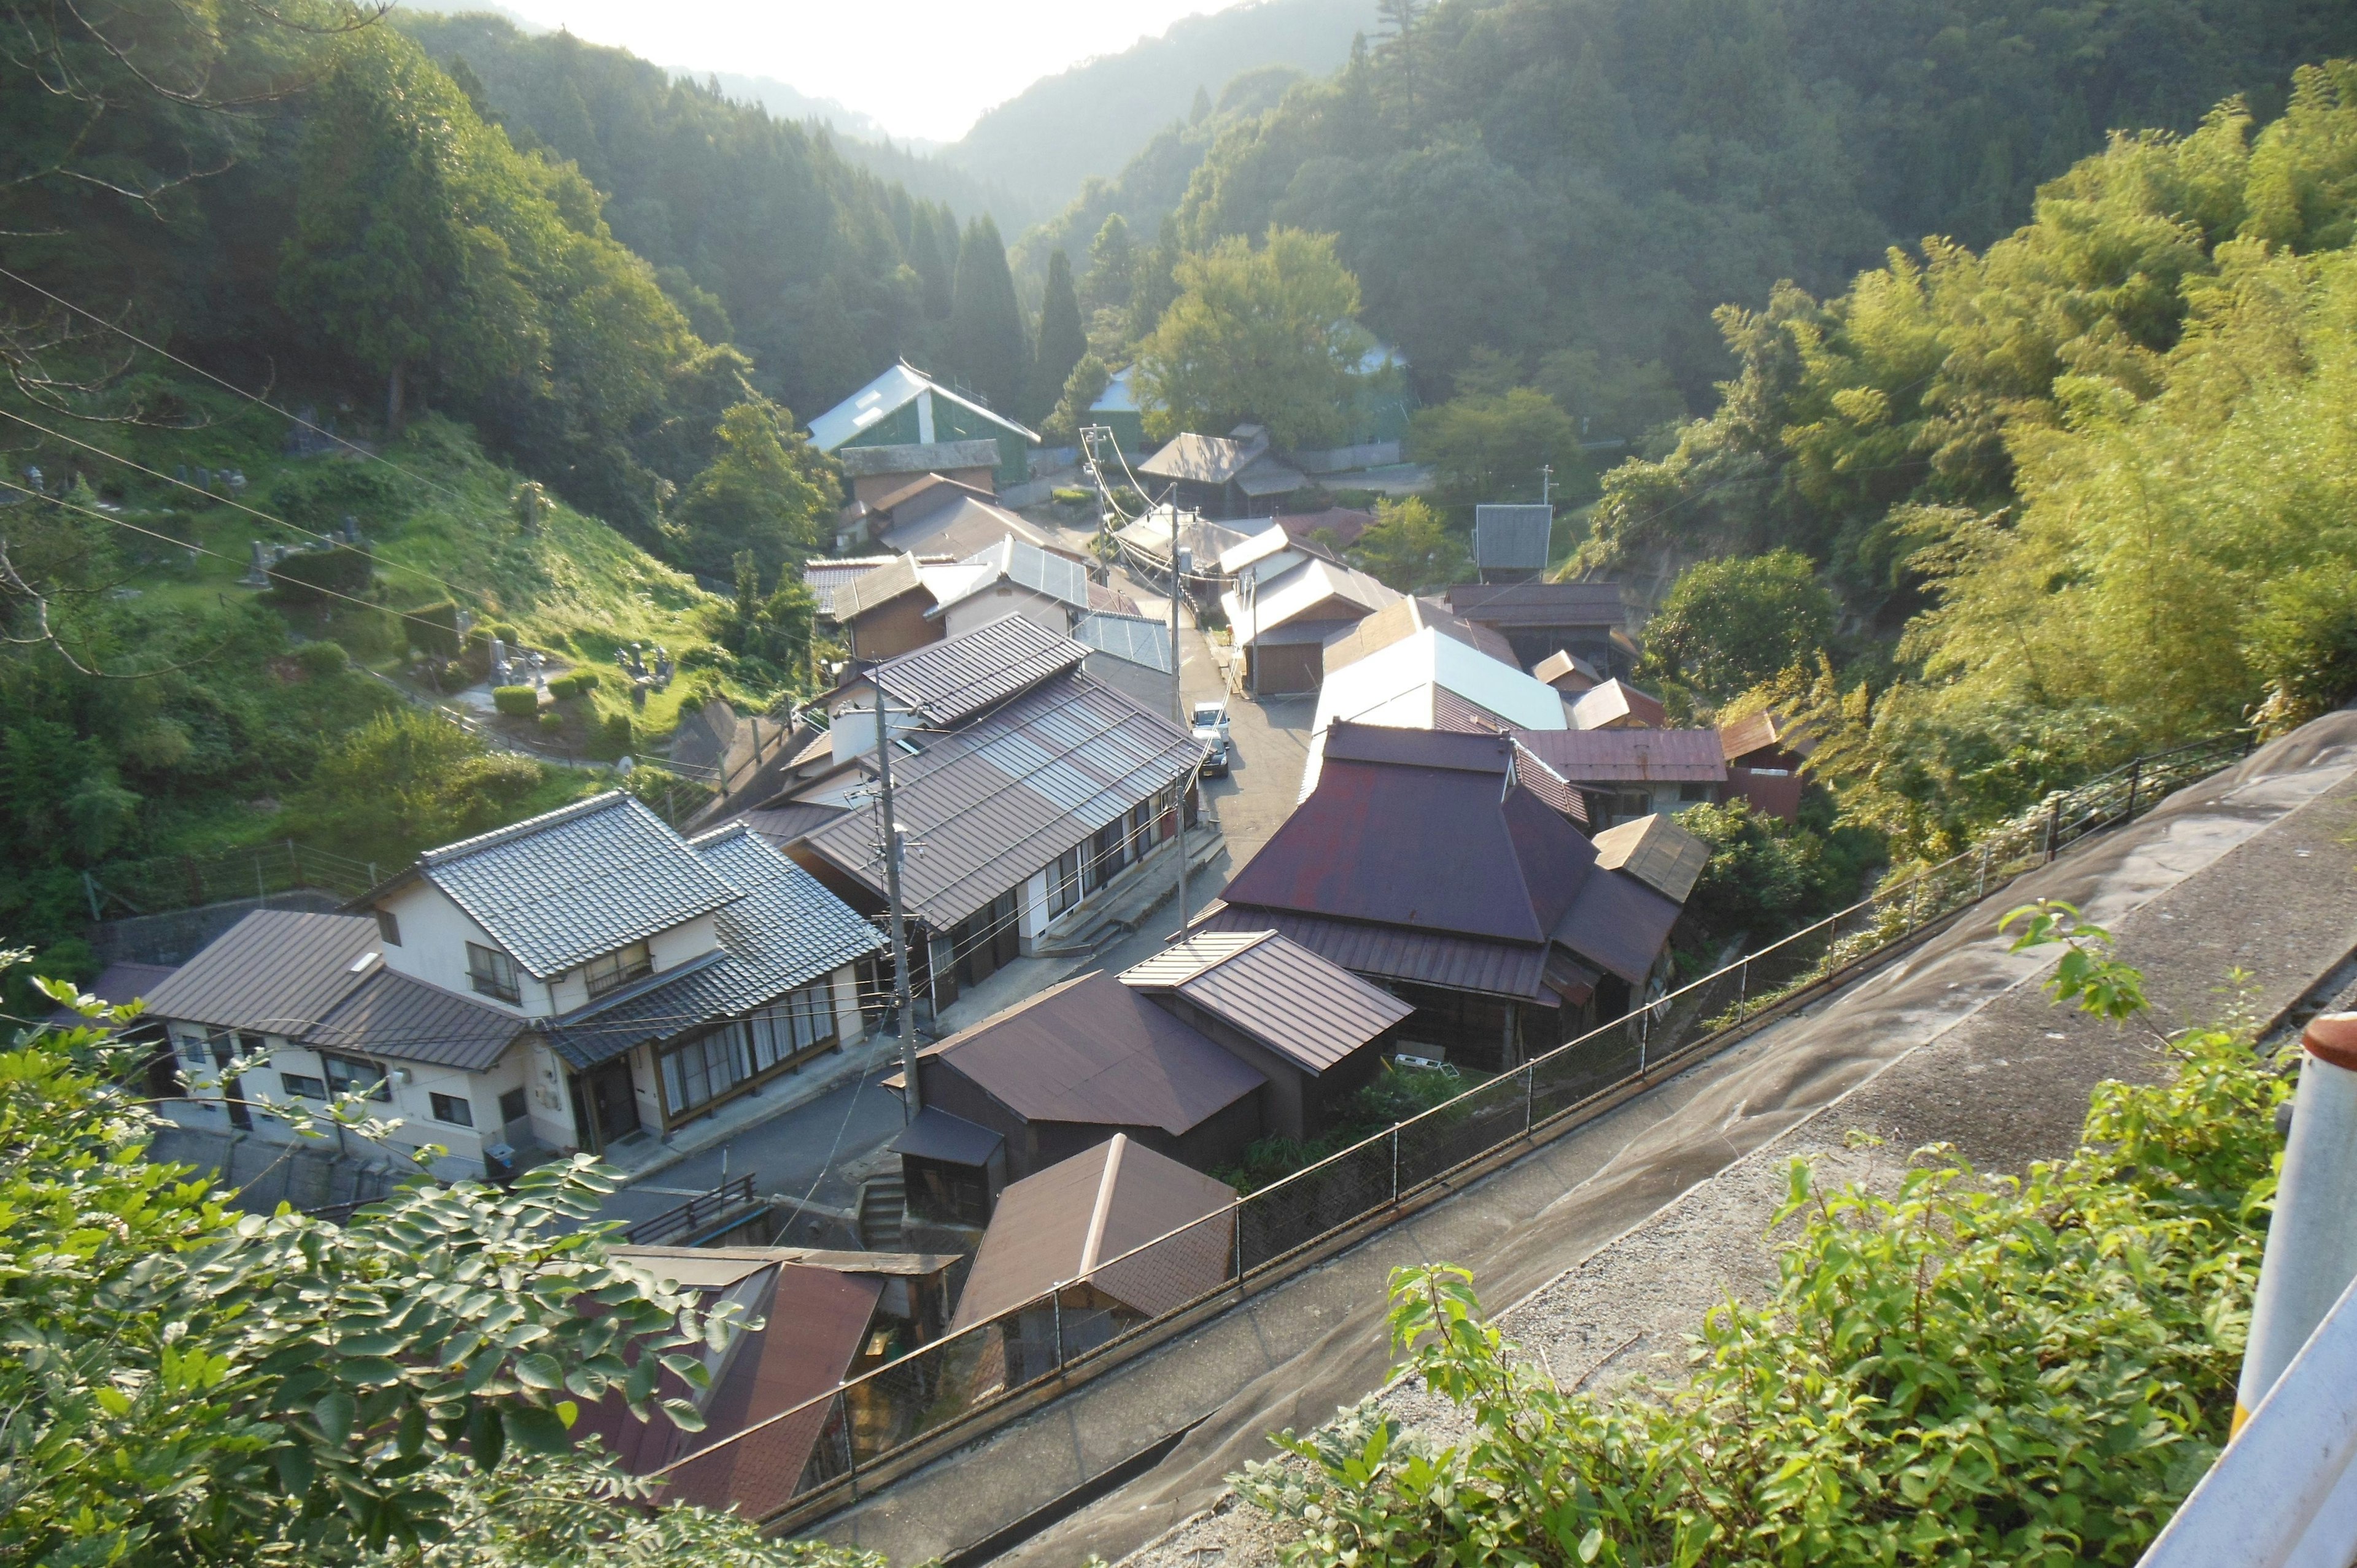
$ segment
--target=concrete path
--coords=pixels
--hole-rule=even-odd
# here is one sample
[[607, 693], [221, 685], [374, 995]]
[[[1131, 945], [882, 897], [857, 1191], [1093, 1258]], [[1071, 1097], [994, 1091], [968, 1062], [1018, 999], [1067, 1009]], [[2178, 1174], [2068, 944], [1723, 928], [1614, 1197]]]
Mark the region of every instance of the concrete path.
[[2010, 888], [1915, 953], [1440, 1204], [834, 1517], [818, 1532], [911, 1563], [979, 1542], [1175, 1432], [1190, 1434], [1145, 1476], [1005, 1555], [1005, 1563], [1071, 1565], [1093, 1551], [1115, 1558], [1213, 1503], [1243, 1459], [1267, 1456], [1267, 1432], [1311, 1425], [1386, 1380], [1381, 1320], [1383, 1278], [1401, 1262], [1449, 1261], [1474, 1268], [1492, 1303], [1521, 1299], [1727, 1167], [1799, 1126], [2006, 997], [2015, 1015], [1979, 1074], [1943, 1066], [1929, 1084], [1910, 1084], [1887, 1114], [1895, 1132], [1944, 1097], [1960, 1114], [1938, 1118], [1952, 1137], [1996, 1165], [2069, 1142], [2093, 1079], [2134, 1063], [2143, 1047], [2055, 1021], [2032, 985], [2044, 962], [2008, 955], [1991, 929], [2000, 910], [2040, 895], [2067, 897], [2116, 926], [2145, 911], [2130, 957], [2164, 972], [2152, 987], [2163, 1016], [2202, 1017], [2228, 965], [2251, 969], [2267, 996], [2298, 995], [2357, 944], [2357, 714], [2331, 716], [2177, 797], [2138, 825], [2091, 842]]

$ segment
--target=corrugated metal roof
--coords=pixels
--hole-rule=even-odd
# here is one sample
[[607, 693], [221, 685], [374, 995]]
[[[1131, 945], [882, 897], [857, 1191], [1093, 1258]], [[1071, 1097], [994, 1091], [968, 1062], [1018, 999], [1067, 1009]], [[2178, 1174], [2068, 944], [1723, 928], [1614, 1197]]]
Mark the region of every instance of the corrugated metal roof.
[[1169, 631], [1166, 622], [1138, 617], [1102, 613], [1087, 616], [1072, 629], [1073, 638], [1096, 650], [1166, 675], [1172, 668]]
[[1563, 777], [1575, 783], [1604, 783], [1643, 780], [1664, 781], [1722, 781], [1727, 777], [1717, 732], [1706, 729], [1584, 729], [1523, 732], [1517, 736], [1525, 748]]
[[1681, 905], [1631, 876], [1615, 871], [1600, 871], [1584, 882], [1553, 933], [1556, 941], [1636, 987], [1642, 985], [1681, 912]]
[[[1314, 1073], [1339, 1064], [1410, 1015], [1415, 1009], [1304, 947], [1271, 931], [1256, 940], [1235, 943], [1228, 933], [1192, 938], [1121, 975], [1123, 983], [1146, 991], [1168, 988]], [[1195, 972], [1174, 980], [1163, 977], [1190, 959]]]
[[887, 1145], [888, 1152], [978, 1167], [985, 1166], [1005, 1141], [1000, 1133], [932, 1106], [925, 1106], [912, 1119], [899, 1136]]
[[467, 997], [379, 965], [300, 1037], [306, 1044], [469, 1071], [484, 1071], [493, 1065], [525, 1027], [522, 1020]]
[[924, 1057], [955, 1071], [1028, 1122], [1059, 1122], [1106, 1127], [1157, 1127], [1176, 1137], [1263, 1087], [1265, 1077], [1111, 975], [1094, 972], [1059, 984], [927, 1048]]
[[1247, 496], [1260, 498], [1274, 495], [1286, 495], [1304, 488], [1308, 483], [1305, 475], [1267, 454], [1264, 454], [1245, 467], [1236, 478], [1236, 485]]
[[940, 384], [902, 361], [891, 367], [850, 396], [810, 423], [812, 444], [829, 453], [930, 390], [934, 395], [963, 406], [1036, 444], [1039, 435], [1014, 421]]
[[1122, 983], [1144, 989], [1171, 989], [1265, 938], [1266, 932], [1195, 933], [1173, 943], [1120, 973]]
[[156, 1017], [217, 1027], [296, 1036], [322, 1017], [364, 978], [352, 965], [382, 948], [373, 918], [295, 911], [258, 910], [244, 917], [152, 990], [146, 1000]]
[[[832, 615], [832, 596], [837, 588], [856, 578], [893, 563], [899, 558], [892, 553], [855, 557], [813, 559], [804, 563], [802, 569], [802, 581], [812, 593], [822, 615]], [[920, 567], [952, 564], [955, 557], [939, 553], [918, 558]]]
[[1542, 570], [1548, 564], [1555, 509], [1545, 504], [1476, 504], [1472, 553], [1477, 567], [1507, 570]]
[[[1396, 602], [1402, 596], [1367, 574], [1313, 556], [1257, 585], [1249, 596], [1238, 588], [1222, 593], [1222, 604], [1241, 646], [1248, 646], [1269, 631], [1312, 614], [1338, 599], [1362, 613], [1372, 613]], [[1330, 609], [1322, 618], [1331, 618]]]
[[1069, 555], [1055, 539], [1011, 510], [962, 493], [947, 503], [927, 510], [905, 521], [897, 521], [878, 537], [877, 542], [896, 552], [950, 554], [953, 559], [967, 559], [1010, 535], [1039, 547]]
[[937, 607], [928, 615], [941, 615], [954, 604], [1006, 581], [1054, 599], [1073, 609], [1084, 611], [1090, 607], [1089, 580], [1084, 567], [1067, 557], [1052, 554], [1021, 540], [1007, 537], [960, 564], [974, 570], [970, 581], [947, 591], [936, 590]]
[[1012, 614], [960, 636], [923, 647], [881, 663], [869, 671], [868, 679], [896, 700], [911, 707], [914, 716], [929, 726], [953, 725], [1012, 695], [1079, 666], [1089, 650], [1069, 637], [1060, 636], [1019, 615]]
[[716, 960], [651, 977], [646, 984], [553, 1021], [547, 1030], [552, 1046], [577, 1068], [609, 1059], [642, 1041], [670, 1038], [716, 1020], [747, 1014], [885, 945], [885, 936], [741, 822], [690, 840], [692, 851], [744, 894], [719, 912], [716, 924], [722, 953]]
[[1014, 1310], [1068, 1283], [1079, 1280], [1147, 1316], [1171, 1310], [1215, 1288], [1228, 1276], [1232, 1248], [1234, 1194], [1231, 1188], [1123, 1136], [1010, 1185], [1001, 1196], [958, 1305], [952, 1334]]
[[1511, 645], [1495, 629], [1464, 620], [1437, 601], [1409, 596], [1361, 619], [1347, 636], [1329, 645], [1325, 654], [1325, 674], [1329, 677], [1345, 668], [1427, 628], [1464, 644], [1512, 669], [1517, 665]]
[[1604, 831], [1593, 837], [1599, 867], [1625, 872], [1682, 906], [1710, 859], [1710, 846], [1663, 813], [1653, 813]]
[[837, 620], [847, 621], [910, 593], [926, 590], [924, 570], [912, 553], [892, 556], [888, 563], [837, 585], [831, 596], [830, 611]]
[[1167, 562], [1170, 553], [1174, 521], [1179, 545], [1191, 551], [1197, 563], [1212, 562], [1227, 549], [1249, 537], [1247, 531], [1202, 518], [1194, 512], [1180, 512], [1168, 503], [1153, 508], [1115, 532], [1116, 540]]
[[1125, 616], [1135, 618], [1143, 618], [1143, 612], [1135, 600], [1119, 590], [1091, 580], [1087, 585], [1088, 607], [1093, 612]]
[[541, 980], [726, 905], [739, 894], [675, 832], [636, 799], [617, 789], [484, 835], [422, 854], [417, 869], [505, 948], [521, 967]]
[[735, 818], [780, 850], [822, 826], [845, 815], [845, 808], [819, 802], [781, 801], [746, 811]]
[[[1200, 749], [1188, 733], [1120, 692], [1071, 672], [1039, 685], [961, 731], [928, 740], [921, 754], [895, 762], [897, 821], [917, 850], [904, 858], [902, 882], [906, 907], [936, 930], [945, 930], [1188, 773]], [[862, 811], [813, 832], [804, 843], [835, 866], [883, 896], [881, 840], [875, 812]]]
[[1297, 911], [1230, 904], [1204, 917], [1197, 930], [1254, 932], [1272, 929], [1336, 964], [1359, 974], [1535, 1001], [1546, 1000], [1544, 984], [1550, 949], [1340, 919]]
[[1657, 697], [1613, 678], [1580, 694], [1570, 705], [1573, 726], [1583, 731], [1615, 726], [1659, 728], [1667, 722], [1665, 711]]
[[1585, 831], [1590, 822], [1584, 793], [1522, 745], [1517, 740], [1516, 776], [1518, 781], [1546, 803]]
[[1136, 467], [1137, 474], [1169, 480], [1222, 486], [1234, 478], [1268, 449], [1265, 439], [1247, 441], [1181, 432]]
[[1619, 585], [1609, 583], [1525, 583], [1499, 585], [1462, 584], [1451, 586], [1444, 594], [1453, 610], [1465, 618], [1501, 628], [1572, 627], [1617, 628], [1623, 624], [1624, 615]]

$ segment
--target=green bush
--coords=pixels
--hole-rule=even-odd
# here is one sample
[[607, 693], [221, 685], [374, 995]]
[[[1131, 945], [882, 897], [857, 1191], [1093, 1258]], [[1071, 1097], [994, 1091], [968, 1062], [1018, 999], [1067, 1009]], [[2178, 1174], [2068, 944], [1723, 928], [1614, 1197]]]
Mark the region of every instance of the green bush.
[[516, 717], [531, 717], [538, 712], [538, 691], [531, 685], [511, 685], [495, 688], [492, 693], [495, 708], [501, 714]]
[[1058, 487], [1051, 489], [1051, 499], [1060, 504], [1077, 507], [1091, 505], [1095, 499], [1095, 492], [1087, 489], [1073, 487]]
[[[2291, 1090], [2237, 1035], [2211, 1030], [2179, 1037], [2169, 1082], [2097, 1086], [2079, 1150], [2063, 1164], [2034, 1164], [2021, 1181], [1989, 1182], [1941, 1149], [1888, 1197], [1856, 1188], [1823, 1193], [1798, 1159], [1776, 1224], [1801, 1222], [1766, 1301], [1715, 1307], [1701, 1326], [1690, 1382], [1598, 1397], [1565, 1391], [1481, 1320], [1469, 1273], [1448, 1267], [1396, 1271], [1391, 1280], [1391, 1334], [1427, 1387], [1467, 1411], [1469, 1436], [1450, 1448], [1407, 1430], [1371, 1402], [1308, 1436], [1275, 1439], [1308, 1466], [1252, 1464], [1237, 1481], [1250, 1501], [1301, 1527], [1280, 1552], [1288, 1564], [1522, 1562], [1769, 1568], [1909, 1563], [2133, 1563], [2226, 1438], [2278, 1148], [2272, 1113]], [[2105, 1016], [2139, 1005], [2126, 967], [2101, 959], [2061, 970], [2049, 989]], [[2097, 946], [2103, 933], [2080, 926], [2066, 940]]]
[[346, 671], [350, 667], [350, 660], [346, 650], [337, 642], [327, 640], [315, 640], [302, 644], [296, 649], [293, 656], [307, 678], [317, 680], [332, 678]]
[[598, 673], [596, 670], [582, 669], [552, 678], [546, 684], [552, 698], [561, 701], [595, 690], [598, 683]]
[[619, 757], [630, 752], [634, 741], [633, 725], [629, 714], [616, 713], [606, 715], [597, 732], [602, 740], [601, 753], [608, 758]]
[[538, 729], [546, 734], [555, 734], [563, 729], [565, 722], [563, 715], [552, 710], [539, 714], [537, 720]]
[[402, 624], [396, 616], [380, 607], [341, 605], [329, 609], [323, 623], [328, 636], [348, 650], [353, 658], [370, 663], [398, 654], [405, 644]]
[[293, 553], [268, 570], [274, 601], [290, 607], [344, 603], [364, 596], [373, 578], [373, 554], [367, 549], [339, 545], [329, 549]]
[[454, 659], [460, 651], [461, 640], [457, 628], [457, 606], [447, 598], [400, 612], [409, 645], [422, 652]]
[[490, 628], [491, 634], [500, 638], [511, 649], [520, 646], [521, 633], [511, 623], [500, 622], [492, 625]]
[[511, 822], [543, 781], [542, 765], [524, 756], [489, 752], [478, 736], [431, 713], [404, 704], [346, 734], [323, 755], [308, 784], [294, 801], [296, 832], [360, 858], [404, 864], [419, 851]]

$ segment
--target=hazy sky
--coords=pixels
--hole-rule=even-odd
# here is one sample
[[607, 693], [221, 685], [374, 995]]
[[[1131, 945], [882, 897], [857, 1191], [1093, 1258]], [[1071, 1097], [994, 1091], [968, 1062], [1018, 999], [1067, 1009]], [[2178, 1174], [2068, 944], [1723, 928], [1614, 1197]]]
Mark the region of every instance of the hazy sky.
[[[564, 27], [587, 41], [619, 46], [661, 65], [773, 77], [813, 97], [831, 98], [873, 117], [897, 136], [953, 141], [986, 109], [1011, 98], [1031, 82], [1092, 56], [1117, 52], [1186, 16], [1224, 9], [1230, 0], [504, 0], [513, 12], [544, 27]], [[431, 8], [464, 9], [450, 0]]]

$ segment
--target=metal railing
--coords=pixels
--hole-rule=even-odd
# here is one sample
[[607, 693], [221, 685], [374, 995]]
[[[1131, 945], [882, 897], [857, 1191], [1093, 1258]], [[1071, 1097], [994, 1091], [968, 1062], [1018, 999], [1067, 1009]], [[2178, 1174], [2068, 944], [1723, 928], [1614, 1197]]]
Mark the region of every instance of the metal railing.
[[[2236, 735], [2157, 755], [2057, 795], [1948, 860], [1897, 878], [1873, 895], [1416, 1115], [977, 1325], [928, 1344], [658, 1471], [671, 1499], [740, 1509], [751, 1519], [773, 1519], [791, 1506], [802, 1519], [859, 1497], [862, 1476], [923, 1439], [1038, 1391], [1087, 1359], [1238, 1288], [1348, 1230], [1428, 1194], [1469, 1165], [1536, 1133], [1600, 1109], [1607, 1097], [1642, 1084], [1653, 1071], [1708, 1056], [1778, 1004], [1919, 934], [2051, 859], [2062, 844], [2147, 811], [2170, 790], [2247, 752], [2249, 739]], [[1107, 1302], [1151, 1302], [1157, 1311], [1134, 1311]]]
[[84, 892], [93, 921], [121, 914], [147, 915], [313, 888], [350, 898], [367, 891], [378, 879], [375, 865], [287, 838], [251, 848], [200, 857], [184, 854], [114, 863], [83, 873]]
[[705, 1238], [743, 1223], [749, 1209], [763, 1207], [753, 1192], [754, 1174], [748, 1173], [661, 1213], [630, 1226], [624, 1234], [628, 1243], [638, 1245], [662, 1245], [687, 1237], [683, 1245], [697, 1245]]

